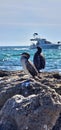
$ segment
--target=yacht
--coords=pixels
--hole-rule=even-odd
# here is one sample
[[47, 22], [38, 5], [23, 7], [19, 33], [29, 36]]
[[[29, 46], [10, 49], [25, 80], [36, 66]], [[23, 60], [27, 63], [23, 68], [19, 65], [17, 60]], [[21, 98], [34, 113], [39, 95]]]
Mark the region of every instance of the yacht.
[[[43, 48], [44, 49], [61, 49], [61, 42], [59, 40], [57, 43], [53, 43], [49, 41], [45, 40], [47, 39], [36, 37], [33, 38], [29, 40], [33, 43], [30, 45], [30, 49], [34, 49], [38, 46]], [[35, 34], [39, 35], [36, 33], [35, 33]]]

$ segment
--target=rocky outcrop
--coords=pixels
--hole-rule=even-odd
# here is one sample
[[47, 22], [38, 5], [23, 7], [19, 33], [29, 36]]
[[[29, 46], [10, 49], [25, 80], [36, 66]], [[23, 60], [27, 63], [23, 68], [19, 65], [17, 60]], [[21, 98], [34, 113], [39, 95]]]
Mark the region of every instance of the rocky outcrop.
[[59, 118], [57, 120], [55, 125], [54, 126], [52, 130], [61, 130], [61, 114], [60, 112]]
[[0, 77], [0, 130], [60, 130], [61, 128], [61, 76], [59, 73], [53, 72], [49, 73], [45, 72], [41, 73], [40, 74], [39, 78], [37, 77], [29, 79], [27, 75], [25, 75], [23, 71], [18, 71], [14, 72], [8, 72], [6, 76]]

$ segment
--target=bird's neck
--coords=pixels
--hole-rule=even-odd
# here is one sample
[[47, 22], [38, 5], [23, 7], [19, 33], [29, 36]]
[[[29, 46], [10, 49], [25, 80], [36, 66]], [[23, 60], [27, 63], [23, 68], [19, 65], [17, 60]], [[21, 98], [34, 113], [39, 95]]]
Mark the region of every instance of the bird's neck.
[[27, 62], [29, 60], [26, 58], [22, 57], [21, 60], [21, 62]]
[[36, 52], [39, 54], [42, 52], [38, 51]]

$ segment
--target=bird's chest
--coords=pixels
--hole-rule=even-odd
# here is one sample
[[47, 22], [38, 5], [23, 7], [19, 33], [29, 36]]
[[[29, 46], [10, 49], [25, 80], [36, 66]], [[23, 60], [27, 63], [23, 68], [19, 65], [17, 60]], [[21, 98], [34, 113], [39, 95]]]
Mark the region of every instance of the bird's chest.
[[26, 69], [26, 60], [23, 60], [22, 58], [21, 62], [24, 69]]
[[30, 76], [30, 74], [27, 67], [27, 61], [25, 60], [20, 61], [22, 62], [22, 65], [24, 70], [26, 74]]

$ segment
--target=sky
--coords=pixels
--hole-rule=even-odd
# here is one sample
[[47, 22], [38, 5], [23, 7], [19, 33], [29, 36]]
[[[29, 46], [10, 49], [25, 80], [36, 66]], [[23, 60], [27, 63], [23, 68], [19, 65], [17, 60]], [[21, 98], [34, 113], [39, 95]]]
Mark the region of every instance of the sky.
[[57, 41], [61, 41], [61, 0], [0, 0], [0, 46], [16, 46], [31, 45], [30, 40], [35, 32], [39, 34], [39, 37], [44, 38], [52, 42], [56, 43]]

